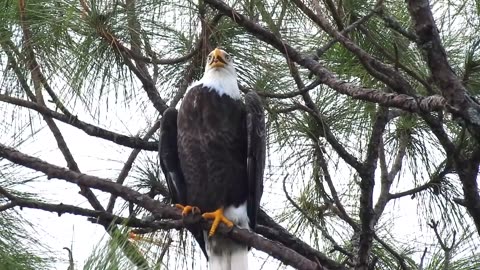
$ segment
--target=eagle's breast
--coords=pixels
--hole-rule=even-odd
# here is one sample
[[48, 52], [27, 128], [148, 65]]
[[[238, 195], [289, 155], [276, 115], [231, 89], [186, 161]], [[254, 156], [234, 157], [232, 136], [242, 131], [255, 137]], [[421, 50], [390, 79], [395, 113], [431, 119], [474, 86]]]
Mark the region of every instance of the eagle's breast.
[[198, 206], [203, 212], [216, 210], [220, 207], [238, 206], [247, 200], [247, 170], [246, 165], [247, 145], [246, 114], [244, 105], [240, 99], [234, 99], [227, 95], [221, 95], [211, 89], [200, 84], [193, 87], [188, 91], [179, 110], [177, 122], [178, 126], [178, 146], [180, 162], [187, 187], [187, 204]]

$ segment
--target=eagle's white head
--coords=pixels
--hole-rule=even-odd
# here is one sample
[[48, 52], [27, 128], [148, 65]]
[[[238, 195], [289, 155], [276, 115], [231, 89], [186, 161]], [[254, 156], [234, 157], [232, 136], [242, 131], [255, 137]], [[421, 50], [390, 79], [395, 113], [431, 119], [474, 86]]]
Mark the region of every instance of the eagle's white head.
[[229, 96], [234, 99], [240, 99], [241, 95], [240, 91], [238, 87], [236, 70], [235, 70], [233, 57], [222, 49], [216, 48], [208, 55], [205, 68], [205, 72], [201, 80], [193, 84], [191, 87], [201, 84], [207, 87], [210, 87], [220, 95], [224, 94]]

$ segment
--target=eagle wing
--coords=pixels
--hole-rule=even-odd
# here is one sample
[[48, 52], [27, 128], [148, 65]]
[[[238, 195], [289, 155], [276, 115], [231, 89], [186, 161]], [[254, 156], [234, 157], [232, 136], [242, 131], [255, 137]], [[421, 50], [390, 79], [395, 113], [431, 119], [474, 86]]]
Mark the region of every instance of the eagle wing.
[[180, 167], [180, 163], [178, 155], [177, 140], [177, 110], [174, 108], [168, 108], [164, 113], [161, 121], [160, 130], [159, 149], [160, 165], [165, 176], [172, 203], [185, 204], [186, 202], [186, 187], [184, 178]]
[[[160, 128], [159, 151], [160, 165], [165, 176], [172, 203], [175, 204], [186, 204], [186, 185], [179, 161], [177, 139], [177, 117], [178, 111], [174, 108], [168, 108], [164, 113], [161, 122]], [[199, 244], [205, 256], [208, 258], [205, 247], [205, 239], [202, 231], [197, 228], [189, 228], [189, 229]]]
[[255, 92], [251, 91], [245, 95], [245, 106], [247, 115], [246, 119], [247, 123], [247, 134], [248, 138], [247, 157], [248, 194], [247, 203], [248, 206], [247, 213], [249, 217], [251, 230], [254, 230], [256, 225], [258, 211], [263, 190], [263, 176], [265, 165], [266, 140], [265, 117], [260, 97]]

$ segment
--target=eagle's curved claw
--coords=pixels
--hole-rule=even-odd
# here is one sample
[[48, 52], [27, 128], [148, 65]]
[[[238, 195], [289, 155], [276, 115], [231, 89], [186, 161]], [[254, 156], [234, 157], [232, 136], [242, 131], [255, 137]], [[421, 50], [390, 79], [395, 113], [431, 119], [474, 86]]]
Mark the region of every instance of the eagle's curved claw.
[[181, 209], [182, 211], [182, 216], [185, 216], [189, 214], [190, 213], [196, 214], [200, 214], [201, 212], [199, 208], [195, 206], [185, 205], [186, 206], [179, 204], [175, 204], [175, 207]]
[[209, 232], [209, 237], [210, 237], [214, 235], [219, 224], [222, 222], [227, 226], [230, 228], [233, 227], [234, 224], [223, 215], [223, 208], [220, 208], [216, 210], [217, 211], [204, 213], [202, 216], [205, 219], [212, 219], [213, 223]]

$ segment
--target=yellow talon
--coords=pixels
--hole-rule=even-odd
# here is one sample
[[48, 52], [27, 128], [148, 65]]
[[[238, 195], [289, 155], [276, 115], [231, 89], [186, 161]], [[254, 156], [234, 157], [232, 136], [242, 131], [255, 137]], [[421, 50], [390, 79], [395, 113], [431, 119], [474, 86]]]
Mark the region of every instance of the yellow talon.
[[175, 204], [175, 207], [181, 209], [182, 211], [182, 215], [185, 216], [189, 214], [190, 212], [195, 214], [196, 213], [200, 213], [200, 209], [198, 207], [194, 206], [186, 205], [186, 206], [179, 204]]
[[216, 210], [217, 211], [204, 213], [202, 216], [205, 219], [213, 219], [213, 223], [209, 232], [209, 237], [213, 236], [214, 235], [219, 224], [222, 222], [229, 228], [233, 227], [234, 224], [223, 215], [223, 208], [220, 208]]

